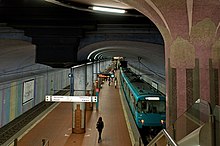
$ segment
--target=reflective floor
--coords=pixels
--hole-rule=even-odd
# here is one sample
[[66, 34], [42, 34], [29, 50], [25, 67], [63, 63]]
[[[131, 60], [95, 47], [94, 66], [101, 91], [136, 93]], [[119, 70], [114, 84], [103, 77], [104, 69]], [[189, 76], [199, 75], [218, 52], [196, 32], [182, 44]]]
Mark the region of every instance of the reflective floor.
[[[61, 103], [53, 110], [42, 120], [37, 124], [18, 141], [18, 146], [38, 146], [42, 145], [42, 139], [46, 139], [49, 140], [49, 146], [94, 146], [98, 145], [105, 146], [131, 146], [131, 142], [126, 124], [119, 95], [118, 87], [115, 89], [113, 82], [110, 87], [106, 81], [101, 89], [99, 97], [100, 97], [98, 110], [95, 109], [95, 102], [93, 107], [93, 111], [86, 111], [86, 132], [83, 134], [72, 134], [72, 103]], [[96, 129], [96, 123], [99, 116], [102, 116], [105, 126], [103, 130], [102, 137], [102, 142], [98, 144], [98, 133]]]

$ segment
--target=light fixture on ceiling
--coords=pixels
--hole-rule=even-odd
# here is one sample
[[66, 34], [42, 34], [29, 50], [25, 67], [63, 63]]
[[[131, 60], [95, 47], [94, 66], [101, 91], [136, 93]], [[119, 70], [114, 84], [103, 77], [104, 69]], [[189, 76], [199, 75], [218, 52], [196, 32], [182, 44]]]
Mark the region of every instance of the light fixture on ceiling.
[[106, 7], [92, 6], [91, 9], [97, 11], [109, 12], [116, 13], [121, 13], [122, 14], [126, 12], [126, 11], [122, 9], [110, 8]]

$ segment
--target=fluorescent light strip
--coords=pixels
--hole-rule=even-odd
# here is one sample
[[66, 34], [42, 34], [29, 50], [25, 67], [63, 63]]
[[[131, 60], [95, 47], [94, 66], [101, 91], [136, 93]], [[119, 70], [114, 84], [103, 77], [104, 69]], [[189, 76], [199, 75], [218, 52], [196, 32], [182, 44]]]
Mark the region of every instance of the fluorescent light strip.
[[125, 13], [126, 11], [122, 9], [117, 9], [104, 7], [92, 6], [92, 9], [98, 11], [110, 12], [115, 13]]

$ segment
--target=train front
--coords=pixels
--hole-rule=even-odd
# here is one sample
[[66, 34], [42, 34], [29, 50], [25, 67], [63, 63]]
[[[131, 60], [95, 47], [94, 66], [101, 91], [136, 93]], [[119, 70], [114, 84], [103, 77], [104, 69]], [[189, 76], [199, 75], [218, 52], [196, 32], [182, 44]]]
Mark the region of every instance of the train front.
[[147, 131], [151, 133], [153, 135], [157, 134], [161, 129], [165, 128], [166, 124], [165, 122], [166, 118], [166, 106], [165, 99], [164, 97], [156, 96], [145, 96], [141, 98], [140, 98], [138, 102], [137, 103], [137, 111], [136, 122], [139, 128], [145, 131]]

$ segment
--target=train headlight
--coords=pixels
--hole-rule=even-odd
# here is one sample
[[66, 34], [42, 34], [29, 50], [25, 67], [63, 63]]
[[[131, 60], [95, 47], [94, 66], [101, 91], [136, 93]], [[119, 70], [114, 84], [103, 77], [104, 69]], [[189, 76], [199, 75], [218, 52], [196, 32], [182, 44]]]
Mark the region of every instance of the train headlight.
[[165, 120], [161, 120], [161, 124], [164, 125], [165, 124]]
[[142, 119], [141, 121], [140, 119], [140, 123], [143, 125], [144, 124], [144, 120]]

